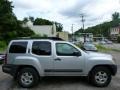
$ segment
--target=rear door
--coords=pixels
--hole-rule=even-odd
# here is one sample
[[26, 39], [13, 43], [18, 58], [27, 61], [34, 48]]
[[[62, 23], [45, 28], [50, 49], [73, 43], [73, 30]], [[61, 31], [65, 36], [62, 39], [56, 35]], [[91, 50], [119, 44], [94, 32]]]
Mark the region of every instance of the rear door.
[[37, 41], [33, 41], [32, 44], [32, 48], [31, 52], [32, 56], [38, 59], [39, 61], [39, 65], [41, 65], [42, 69], [43, 71], [44, 69], [45, 75], [50, 75], [54, 73], [48, 72], [48, 69], [53, 69], [53, 56], [52, 52], [53, 54], [52, 50], [53, 52], [52, 47], [52, 41], [43, 41], [35, 40]]

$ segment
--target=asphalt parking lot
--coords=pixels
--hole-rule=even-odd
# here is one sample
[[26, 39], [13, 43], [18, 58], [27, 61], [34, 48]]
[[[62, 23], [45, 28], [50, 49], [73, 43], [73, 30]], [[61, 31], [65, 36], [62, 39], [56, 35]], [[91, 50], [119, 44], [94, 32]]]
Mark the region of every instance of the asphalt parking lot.
[[33, 88], [29, 89], [24, 89], [18, 86], [17, 84], [10, 75], [8, 75], [2, 72], [2, 69], [0, 65], [0, 90], [120, 90], [120, 52], [107, 52], [113, 55], [115, 57], [117, 65], [118, 65], [118, 71], [116, 76], [114, 77], [113, 78], [109, 86], [104, 88], [100, 88], [92, 86], [89, 84], [88, 83], [86, 79], [87, 78], [79, 77], [48, 77], [44, 78], [40, 81], [39, 85]]

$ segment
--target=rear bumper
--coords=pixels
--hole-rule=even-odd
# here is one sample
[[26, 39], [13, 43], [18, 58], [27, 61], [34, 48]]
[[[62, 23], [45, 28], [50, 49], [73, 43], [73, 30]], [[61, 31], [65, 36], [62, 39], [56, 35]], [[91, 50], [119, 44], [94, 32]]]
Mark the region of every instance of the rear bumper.
[[18, 67], [17, 65], [7, 64], [6, 64], [2, 66], [2, 71], [5, 73], [7, 73], [13, 76], [15, 76], [17, 71]]

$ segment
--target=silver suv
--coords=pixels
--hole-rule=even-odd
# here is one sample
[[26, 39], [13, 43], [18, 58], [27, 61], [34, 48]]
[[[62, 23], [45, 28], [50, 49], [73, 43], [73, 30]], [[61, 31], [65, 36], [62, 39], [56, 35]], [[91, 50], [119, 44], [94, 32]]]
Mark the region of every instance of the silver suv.
[[48, 38], [46, 39], [26, 39], [12, 40], [9, 45], [7, 51], [5, 58], [4, 65], [2, 66], [3, 72], [11, 74], [18, 82], [21, 86], [26, 88], [35, 86], [39, 81], [41, 77], [48, 76], [87, 76], [89, 81], [94, 85], [99, 87], [103, 87], [107, 86], [110, 82], [113, 74], [113, 76], [115, 75], [117, 71], [117, 67], [112, 56], [111, 55], [93, 52], [87, 52], [83, 51], [79, 48], [73, 44], [69, 42], [64, 41], [60, 39], [54, 38]]

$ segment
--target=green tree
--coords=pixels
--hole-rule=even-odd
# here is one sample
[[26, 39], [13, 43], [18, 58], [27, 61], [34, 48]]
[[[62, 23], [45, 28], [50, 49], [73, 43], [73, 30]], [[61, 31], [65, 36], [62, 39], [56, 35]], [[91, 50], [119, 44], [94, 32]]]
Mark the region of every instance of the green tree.
[[54, 24], [50, 21], [45, 19], [40, 18], [36, 18], [33, 24], [36, 25], [51, 25]]
[[74, 33], [75, 35], [80, 36], [80, 33], [84, 33], [84, 31], [81, 27], [79, 30]]
[[120, 18], [120, 14], [117, 12], [116, 12], [112, 14], [112, 27], [115, 27], [119, 25], [120, 21], [119, 16]]
[[116, 12], [112, 14], [112, 20], [115, 21], [113, 20], [118, 20], [120, 15], [118, 12]]
[[[45, 19], [39, 18], [37, 18], [35, 19], [33, 24], [36, 25], [53, 25], [54, 22], [52, 21], [50, 21]], [[62, 31], [63, 27], [63, 25], [61, 23], [55, 22], [56, 28], [57, 31]]]
[[12, 11], [13, 6], [12, 6], [10, 1], [6, 0], [0, 0], [0, 34], [1, 38], [3, 38], [7, 36], [5, 35], [9, 33], [7, 32], [11, 32], [16, 28], [17, 24], [17, 19]]
[[[100, 24], [90, 27], [87, 28], [87, 30], [86, 28], [84, 32], [89, 33], [93, 33], [94, 36], [102, 36], [102, 35], [109, 38], [110, 32], [110, 28], [113, 27], [119, 26], [120, 22], [119, 14], [120, 13], [116, 12], [112, 14], [112, 21], [106, 22], [104, 22]], [[76, 34], [80, 32], [82, 32], [82, 31], [80, 28], [79, 30], [74, 33]]]
[[32, 22], [34, 22], [34, 17], [30, 16], [29, 15], [29, 20]]
[[24, 16], [23, 23], [27, 23], [28, 22], [28, 18], [26, 16], [25, 18]]
[[20, 20], [19, 22], [13, 12], [13, 9], [12, 2], [11, 2], [8, 0], [0, 0], [0, 40], [2, 41], [3, 40], [8, 42], [10, 40], [17, 37], [22, 36], [29, 36], [33, 34], [34, 34], [31, 30], [27, 28], [23, 28], [21, 25]]
[[55, 22], [56, 28], [57, 31], [60, 32], [62, 31], [63, 27], [64, 26], [60, 23]]

